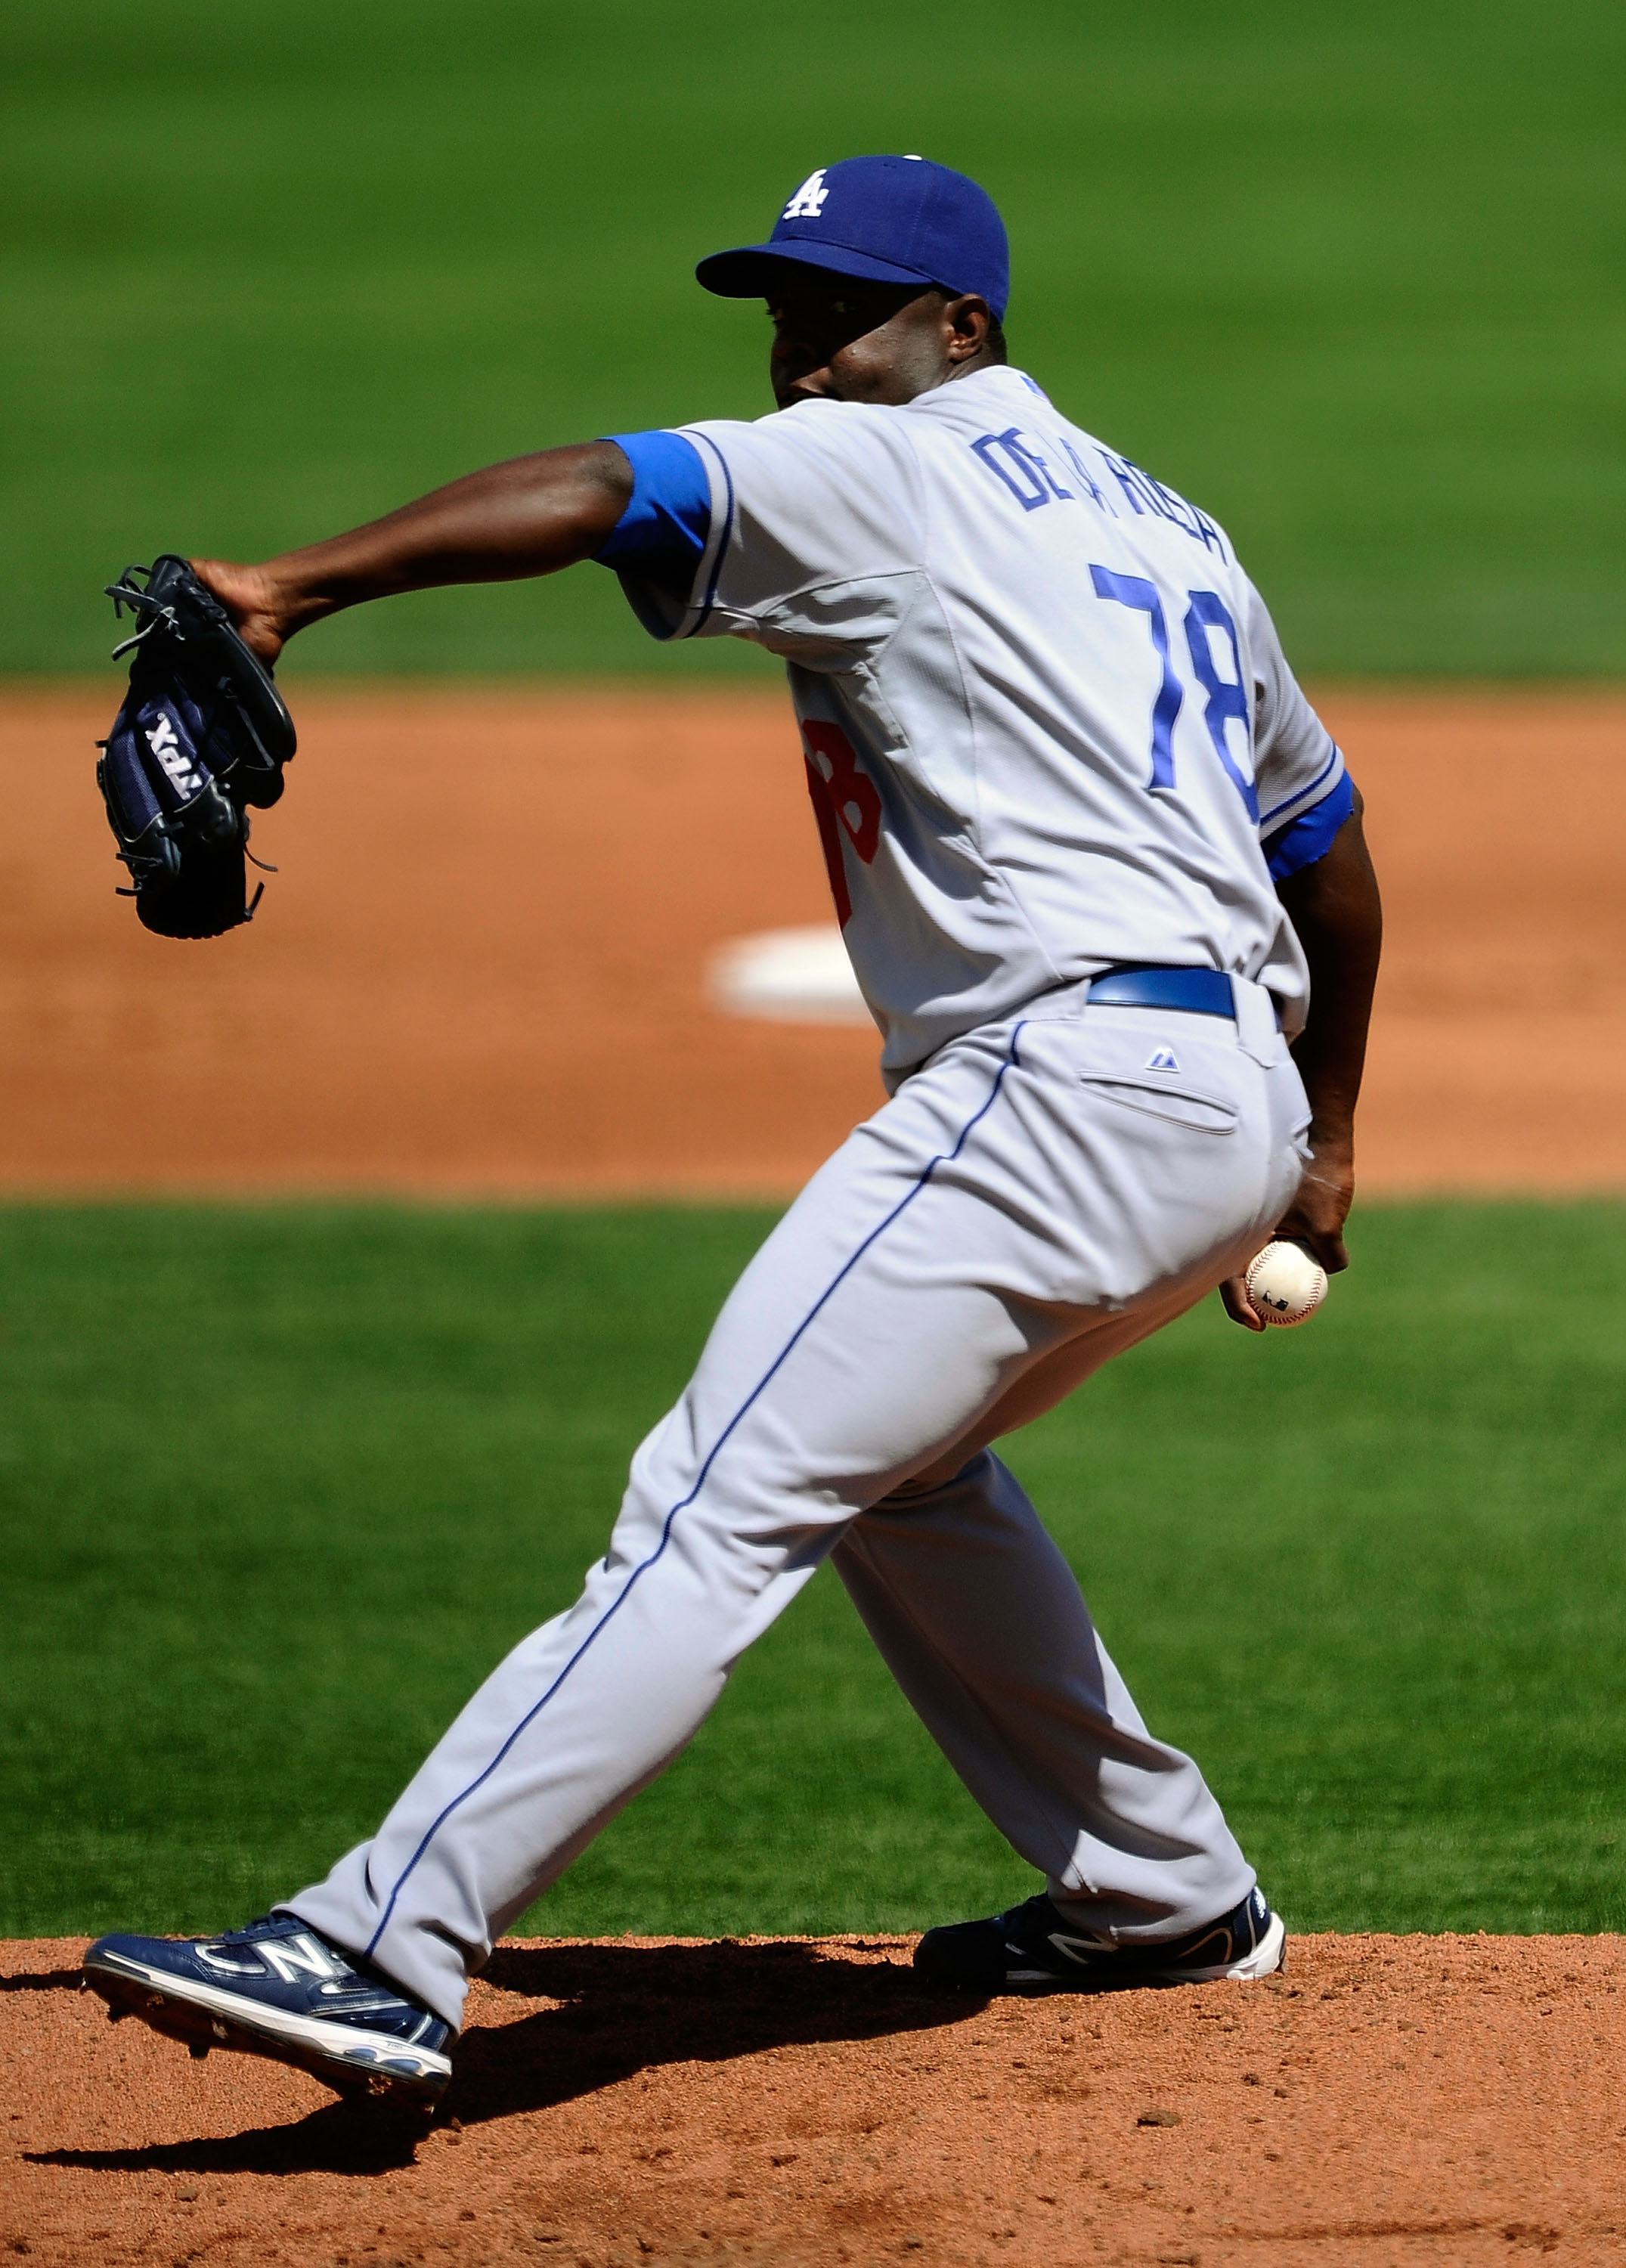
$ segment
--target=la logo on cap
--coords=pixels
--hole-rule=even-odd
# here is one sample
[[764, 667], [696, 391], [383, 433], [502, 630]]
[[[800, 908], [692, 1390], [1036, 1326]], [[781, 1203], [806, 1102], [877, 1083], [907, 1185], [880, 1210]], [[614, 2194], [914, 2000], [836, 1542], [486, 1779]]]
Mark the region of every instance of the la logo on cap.
[[954, 295], [981, 295], [1000, 320], [1009, 298], [1009, 254], [1004, 228], [990, 196], [971, 178], [910, 153], [904, 158], [873, 152], [833, 161], [810, 173], [784, 205], [767, 242], [736, 246], [700, 261], [695, 274], [704, 288], [728, 298], [776, 297], [784, 289], [781, 263], [789, 260], [842, 277], [923, 290], [931, 284]]
[[819, 217], [828, 193], [825, 181], [825, 168], [820, 168], [809, 176], [800, 186], [784, 209], [781, 219], [787, 220], [798, 217]]

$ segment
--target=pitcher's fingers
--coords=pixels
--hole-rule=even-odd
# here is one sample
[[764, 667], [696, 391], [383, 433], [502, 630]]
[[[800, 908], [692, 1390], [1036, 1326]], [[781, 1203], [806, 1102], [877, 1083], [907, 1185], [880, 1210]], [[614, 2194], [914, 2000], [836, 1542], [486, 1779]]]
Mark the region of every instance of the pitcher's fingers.
[[1349, 1256], [1339, 1226], [1319, 1225], [1313, 1212], [1296, 1204], [1277, 1226], [1277, 1239], [1294, 1241], [1307, 1248], [1329, 1276], [1342, 1272], [1349, 1267]]
[[1245, 1278], [1240, 1276], [1224, 1280], [1218, 1288], [1220, 1296], [1226, 1311], [1232, 1320], [1251, 1331], [1262, 1333], [1267, 1328], [1247, 1299]]

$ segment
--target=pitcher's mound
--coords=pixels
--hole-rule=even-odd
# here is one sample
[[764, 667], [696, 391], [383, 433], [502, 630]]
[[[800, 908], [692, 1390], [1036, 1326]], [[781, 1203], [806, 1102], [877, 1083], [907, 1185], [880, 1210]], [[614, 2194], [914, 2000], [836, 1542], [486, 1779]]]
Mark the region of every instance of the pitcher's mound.
[[335, 2101], [310, 2079], [238, 2057], [198, 2063], [133, 2021], [110, 2029], [100, 2002], [75, 1990], [82, 1940], [0, 1948], [0, 2065], [10, 2147], [0, 2178], [0, 2244], [37, 2264], [320, 2264], [548, 2262], [597, 2268], [655, 2264], [1008, 2263], [1056, 2268], [1096, 2262], [1465, 2268], [1550, 2253], [1558, 2263], [1626, 2263], [1622, 1940], [1321, 1936], [1292, 1941], [1287, 1973], [1263, 1983], [987, 2003], [917, 1985], [906, 1939], [507, 1943], [476, 1988], [452, 2088], [433, 2127]]

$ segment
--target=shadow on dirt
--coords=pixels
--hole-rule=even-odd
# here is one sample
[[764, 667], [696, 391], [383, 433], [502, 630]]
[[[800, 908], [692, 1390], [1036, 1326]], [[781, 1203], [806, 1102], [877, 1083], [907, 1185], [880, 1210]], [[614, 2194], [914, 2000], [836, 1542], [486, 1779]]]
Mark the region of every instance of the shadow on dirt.
[[58, 2149], [19, 2154], [30, 2163], [99, 2172], [151, 2172], [213, 2176], [247, 2174], [278, 2176], [318, 2171], [352, 2175], [376, 2175], [410, 2165], [430, 2124], [426, 2119], [362, 2100], [334, 2102], [291, 2125], [255, 2129], [237, 2136], [199, 2139], [123, 2149]]
[[67, 1991], [77, 1992], [83, 1988], [84, 1971], [77, 1967], [39, 1972], [21, 1971], [0, 1977], [0, 1993], [27, 1992]]
[[[984, 2000], [930, 1989], [897, 1962], [863, 1964], [828, 1956], [814, 1943], [741, 1944], [723, 1942], [651, 1948], [583, 1945], [497, 1950], [483, 1975], [499, 1991], [561, 2005], [471, 2029], [457, 2051], [455, 2076], [437, 2116], [467, 2126], [555, 2106], [669, 2062], [722, 2062], [783, 2046], [875, 2039], [943, 2026], [977, 2014]], [[410, 2163], [427, 2123], [361, 2100], [332, 2103], [291, 2125], [132, 2149], [27, 2152], [31, 2162], [100, 2171], [283, 2175], [319, 2170], [368, 2176]]]
[[464, 2040], [444, 2110], [470, 2124], [567, 2101], [655, 2066], [679, 2061], [722, 2062], [781, 2046], [873, 2039], [942, 2026], [979, 2013], [982, 1999], [929, 1988], [898, 1961], [863, 1964], [828, 1955], [815, 1943], [788, 1942], [751, 1946], [724, 1942], [651, 1948], [596, 1946], [498, 1949], [483, 1975], [499, 1991], [563, 2003], [503, 2026], [480, 2026]]

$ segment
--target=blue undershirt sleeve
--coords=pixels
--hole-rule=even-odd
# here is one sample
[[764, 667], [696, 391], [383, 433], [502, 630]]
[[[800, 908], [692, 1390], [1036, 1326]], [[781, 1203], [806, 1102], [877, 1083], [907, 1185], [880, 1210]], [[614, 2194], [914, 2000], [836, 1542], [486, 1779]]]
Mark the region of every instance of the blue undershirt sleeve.
[[1322, 799], [1265, 840], [1262, 846], [1272, 879], [1278, 883], [1323, 857], [1353, 808], [1353, 784], [1346, 772]]
[[595, 556], [598, 563], [617, 571], [627, 569], [663, 583], [691, 581], [704, 552], [711, 525], [710, 486], [698, 450], [685, 436], [669, 430], [608, 436], [627, 457], [634, 475], [634, 495], [610, 536]]

